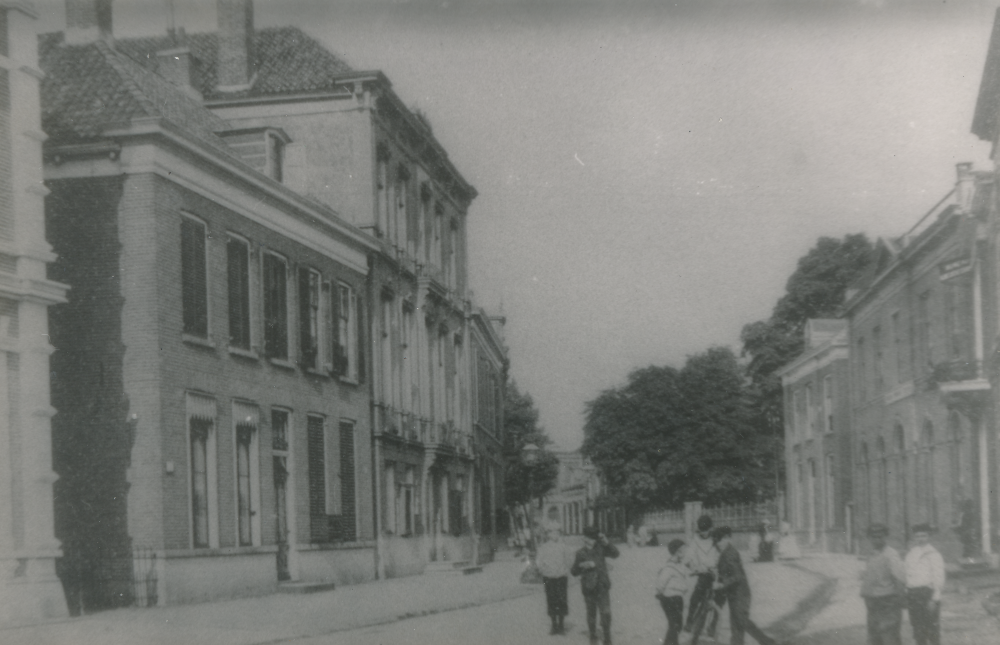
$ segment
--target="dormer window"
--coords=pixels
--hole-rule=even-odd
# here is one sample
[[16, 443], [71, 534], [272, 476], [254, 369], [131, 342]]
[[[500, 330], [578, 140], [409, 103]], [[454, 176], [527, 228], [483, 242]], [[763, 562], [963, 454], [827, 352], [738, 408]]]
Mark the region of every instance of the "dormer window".
[[262, 127], [258, 128], [233, 130], [220, 133], [221, 137], [232, 150], [247, 164], [271, 178], [279, 182], [283, 182], [283, 170], [284, 150], [290, 139], [282, 129]]

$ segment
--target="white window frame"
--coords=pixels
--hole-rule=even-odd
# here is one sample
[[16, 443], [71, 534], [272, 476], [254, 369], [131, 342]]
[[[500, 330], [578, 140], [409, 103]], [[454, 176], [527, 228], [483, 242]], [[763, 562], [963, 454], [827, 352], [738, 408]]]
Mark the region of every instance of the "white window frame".
[[296, 303], [292, 301], [293, 293], [297, 299], [296, 277], [291, 270], [291, 265], [287, 256], [266, 248], [260, 255], [260, 264], [261, 278], [260, 285], [262, 309], [265, 309], [266, 298], [267, 276], [263, 266], [266, 257], [271, 256], [281, 261], [285, 268], [285, 346], [285, 358], [267, 356], [266, 339], [267, 333], [266, 328], [267, 312], [263, 310], [262, 325], [262, 340], [261, 345], [263, 354], [273, 362], [281, 364], [290, 364], [297, 352], [294, 351], [294, 339], [297, 335], [293, 313]]
[[[339, 299], [337, 309], [339, 318], [338, 325], [338, 343], [342, 345], [347, 359], [347, 369], [342, 378], [353, 383], [358, 382], [358, 364], [357, 305], [353, 287], [347, 283], [337, 282], [337, 295]], [[346, 302], [346, 317], [345, 314], [345, 298]]]
[[[204, 337], [184, 331], [183, 310], [184, 303], [182, 274], [180, 278], [182, 282], [181, 287], [181, 326], [185, 338], [195, 339], [212, 343], [212, 332], [213, 314], [210, 278], [212, 270], [209, 244], [211, 239], [208, 223], [205, 219], [183, 210], [179, 213], [182, 219], [187, 219], [200, 224], [203, 228], [203, 244], [205, 273], [204, 277], [205, 283], [205, 298], [206, 332]], [[183, 240], [181, 240], [181, 261], [183, 261]]]
[[258, 265], [254, 260], [254, 248], [249, 239], [235, 232], [227, 231], [227, 255], [226, 259], [227, 265], [227, 291], [227, 344], [231, 339], [228, 335], [228, 326], [229, 306], [228, 297], [229, 291], [228, 261], [228, 241], [234, 241], [242, 244], [246, 247], [247, 255], [247, 289], [248, 325], [249, 347], [244, 349], [229, 344], [229, 350], [238, 353], [248, 351], [252, 353], [256, 351], [259, 345], [255, 320], [255, 314], [258, 306], [256, 288], [256, 277], [253, 270]]
[[[232, 404], [232, 427], [234, 451], [233, 458], [234, 487], [236, 542], [238, 546], [261, 546], [261, 528], [260, 517], [261, 501], [260, 478], [260, 413], [257, 404], [248, 401], [234, 400]], [[252, 426], [248, 456], [250, 495], [249, 501], [251, 545], [240, 544], [239, 527], [239, 485], [238, 426], [242, 423]]]
[[[187, 392], [185, 396], [186, 413], [185, 418], [187, 441], [187, 464], [189, 536], [189, 542], [193, 548], [219, 548], [219, 524], [217, 446], [217, 436], [218, 418], [215, 398], [199, 392]], [[206, 478], [206, 508], [208, 540], [207, 546], [195, 546], [195, 536], [194, 493], [193, 489], [194, 467], [191, 457], [193, 445], [191, 438], [191, 420], [196, 419], [207, 419], [210, 415], [211, 424], [207, 431], [205, 446]]]

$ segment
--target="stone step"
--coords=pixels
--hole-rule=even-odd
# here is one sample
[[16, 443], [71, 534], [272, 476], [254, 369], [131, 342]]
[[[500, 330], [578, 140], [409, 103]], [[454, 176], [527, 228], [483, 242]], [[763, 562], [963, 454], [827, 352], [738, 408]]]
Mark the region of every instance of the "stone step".
[[278, 584], [278, 590], [280, 593], [297, 594], [307, 594], [335, 590], [335, 583], [331, 582], [283, 582]]

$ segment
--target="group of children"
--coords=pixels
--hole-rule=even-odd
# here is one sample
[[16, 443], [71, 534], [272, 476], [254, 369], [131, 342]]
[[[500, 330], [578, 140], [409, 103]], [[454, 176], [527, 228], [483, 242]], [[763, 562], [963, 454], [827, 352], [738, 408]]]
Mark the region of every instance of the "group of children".
[[[750, 619], [751, 592], [739, 553], [732, 544], [732, 530], [726, 526], [714, 528], [710, 516], [701, 516], [697, 523], [697, 533], [690, 547], [681, 539], [671, 540], [668, 544], [669, 559], [657, 576], [656, 595], [667, 619], [668, 627], [663, 643], [667, 645], [678, 645], [682, 629], [692, 634], [688, 645], [697, 645], [703, 629], [708, 637], [714, 637], [718, 619], [723, 606], [728, 603], [730, 613], [731, 645], [742, 645], [747, 632], [761, 645], [776, 645], [775, 641], [761, 631]], [[684, 622], [684, 598], [690, 591], [690, 601], [687, 622]]]

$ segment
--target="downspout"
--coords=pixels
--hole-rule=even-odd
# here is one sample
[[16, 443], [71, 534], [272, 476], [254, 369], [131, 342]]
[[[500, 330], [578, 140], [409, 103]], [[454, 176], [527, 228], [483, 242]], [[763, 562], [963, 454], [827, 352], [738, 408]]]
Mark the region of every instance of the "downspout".
[[[981, 546], [984, 554], [992, 554], [991, 539], [991, 515], [989, 481], [988, 448], [988, 439], [985, 424], [984, 414], [979, 414], [976, 423], [978, 457]], [[984, 378], [983, 361], [984, 356], [983, 343], [982, 299], [981, 290], [982, 277], [981, 272], [981, 263], [978, 257], [973, 262], [973, 295], [974, 355], [977, 367], [977, 375], [980, 379]], [[977, 249], [978, 243], [974, 243], [974, 253]]]

